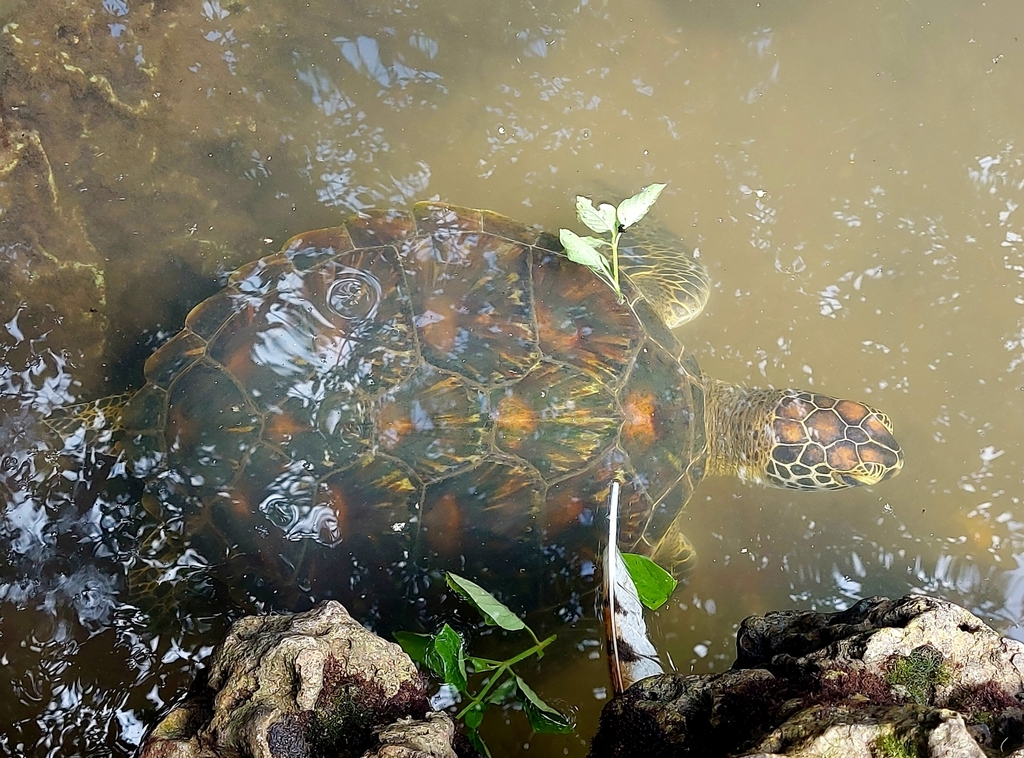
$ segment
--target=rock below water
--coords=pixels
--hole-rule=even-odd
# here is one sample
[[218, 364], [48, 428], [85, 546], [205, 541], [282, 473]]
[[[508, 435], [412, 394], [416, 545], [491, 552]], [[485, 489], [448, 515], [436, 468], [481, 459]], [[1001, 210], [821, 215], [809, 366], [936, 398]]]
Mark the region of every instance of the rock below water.
[[589, 754], [593, 758], [616, 756], [742, 756], [750, 758], [781, 756], [853, 758], [983, 758], [987, 756], [1024, 756], [1024, 644], [1000, 636], [971, 613], [952, 603], [921, 595], [909, 595], [898, 600], [876, 597], [862, 600], [847, 611], [829, 614], [785, 610], [744, 620], [737, 635], [738, 658], [729, 672], [707, 675], [667, 674], [640, 681], [606, 706]]
[[244, 618], [236, 622], [183, 702], [173, 707], [148, 736], [139, 756], [143, 758], [213, 758], [236, 756], [259, 758], [314, 758], [318, 756], [382, 758], [454, 758], [454, 725], [445, 713], [429, 712], [424, 683], [412, 662], [399, 646], [364, 630], [338, 602], [325, 601], [306, 613]]

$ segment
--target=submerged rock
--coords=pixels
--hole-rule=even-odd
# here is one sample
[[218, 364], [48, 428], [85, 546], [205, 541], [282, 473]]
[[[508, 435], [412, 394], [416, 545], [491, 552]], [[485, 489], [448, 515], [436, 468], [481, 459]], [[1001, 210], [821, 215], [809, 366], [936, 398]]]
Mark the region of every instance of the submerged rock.
[[591, 747], [591, 758], [642, 754], [653, 756], [742, 756], [749, 758], [834, 756], [876, 758], [1024, 756], [1024, 644], [998, 635], [977, 617], [953, 603], [921, 595], [909, 595], [898, 600], [876, 597], [863, 600], [844, 612], [826, 614], [803, 611], [780, 611], [744, 620], [737, 635], [737, 660], [729, 672], [710, 675], [664, 675], [639, 682], [606, 706]]
[[360, 626], [339, 603], [327, 600], [308, 612], [289, 615], [246, 617], [235, 623], [214, 655], [208, 671], [196, 682], [183, 702], [173, 708], [149, 735], [141, 751], [142, 758], [209, 758], [244, 755], [256, 758], [310, 758], [314, 756], [378, 756], [382, 758], [453, 758], [454, 725], [444, 713], [429, 713], [425, 687], [411, 659], [395, 644], [384, 640]]

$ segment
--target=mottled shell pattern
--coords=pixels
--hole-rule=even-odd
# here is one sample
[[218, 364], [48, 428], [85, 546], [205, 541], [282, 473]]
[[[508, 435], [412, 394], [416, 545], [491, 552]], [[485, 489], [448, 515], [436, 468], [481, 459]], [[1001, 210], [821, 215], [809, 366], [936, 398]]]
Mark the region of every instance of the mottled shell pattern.
[[279, 252], [238, 269], [225, 289], [192, 309], [184, 329], [152, 355], [145, 366], [147, 384], [128, 404], [122, 416], [125, 450], [139, 476], [163, 470], [194, 491], [237, 545], [270, 528], [293, 540], [309, 538], [331, 545], [369, 544], [388, 560], [410, 555], [500, 554], [518, 546], [593, 543], [613, 477], [623, 481], [621, 546], [649, 552], [703, 476], [705, 446], [700, 370], [628, 281], [624, 304], [590, 272], [564, 258], [556, 238], [494, 213], [423, 202], [410, 212], [374, 212], [354, 217], [342, 226], [297, 235]]

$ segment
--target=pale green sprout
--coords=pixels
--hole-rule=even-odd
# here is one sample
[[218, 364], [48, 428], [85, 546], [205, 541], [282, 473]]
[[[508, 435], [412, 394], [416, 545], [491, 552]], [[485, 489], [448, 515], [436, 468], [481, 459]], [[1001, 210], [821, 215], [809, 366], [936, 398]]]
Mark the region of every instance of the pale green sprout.
[[[619, 280], [618, 245], [623, 232], [643, 219], [653, 206], [666, 185], [662, 183], [652, 183], [633, 196], [624, 200], [616, 207], [608, 203], [602, 203], [596, 207], [590, 197], [576, 196], [576, 211], [578, 220], [593, 232], [607, 237], [580, 236], [568, 229], [560, 229], [559, 238], [569, 259], [588, 267], [611, 287], [621, 303], [623, 298]], [[610, 257], [603, 252], [602, 248], [610, 248]]]

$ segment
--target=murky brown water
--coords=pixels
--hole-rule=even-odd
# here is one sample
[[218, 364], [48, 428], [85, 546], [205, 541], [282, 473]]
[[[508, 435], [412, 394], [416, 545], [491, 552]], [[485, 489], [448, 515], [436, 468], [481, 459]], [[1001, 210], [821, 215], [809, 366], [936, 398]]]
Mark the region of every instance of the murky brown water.
[[[188, 307], [218, 289], [222, 272], [273, 250], [292, 233], [333, 223], [351, 211], [434, 198], [495, 210], [554, 229], [572, 223], [572, 195], [608, 187], [625, 194], [651, 181], [671, 182], [657, 209], [661, 219], [699, 248], [716, 284], [709, 309], [680, 333], [710, 374], [737, 383], [802, 386], [863, 399], [889, 412], [908, 459], [902, 476], [874, 489], [811, 496], [756, 489], [728, 480], [706, 480], [687, 509], [700, 566], [656, 622], [666, 651], [680, 670], [715, 671], [730, 665], [734, 627], [744, 616], [777, 607], [841, 609], [860, 597], [922, 589], [965, 604], [1006, 634], [1024, 634], [1024, 240], [1024, 127], [1019, 106], [1024, 67], [1024, 13], [1015, 0], [886, 5], [843, 2], [560, 2], [551, 4], [458, 2], [166, 3], [50, 3], [10, 10], [5, 34], [0, 193], [0, 429], [3, 451], [0, 593], [0, 750], [6, 755], [129, 754], [157, 709], [180, 692], [223, 629], [224, 618], [198, 619], [190, 630], [155, 633], [125, 598], [117, 563], [138, 524], [138, 491], [93, 480], [54, 485], [31, 421], [53, 406], [139, 386], [144, 356], [178, 330]], [[495, 752], [583, 753], [603, 701], [606, 668], [596, 649], [581, 641], [579, 656], [532, 672], [538, 690], [579, 710], [579, 737], [531, 737], [518, 713], [488, 736]], [[565, 635], [583, 641], [594, 629], [585, 626]]]

